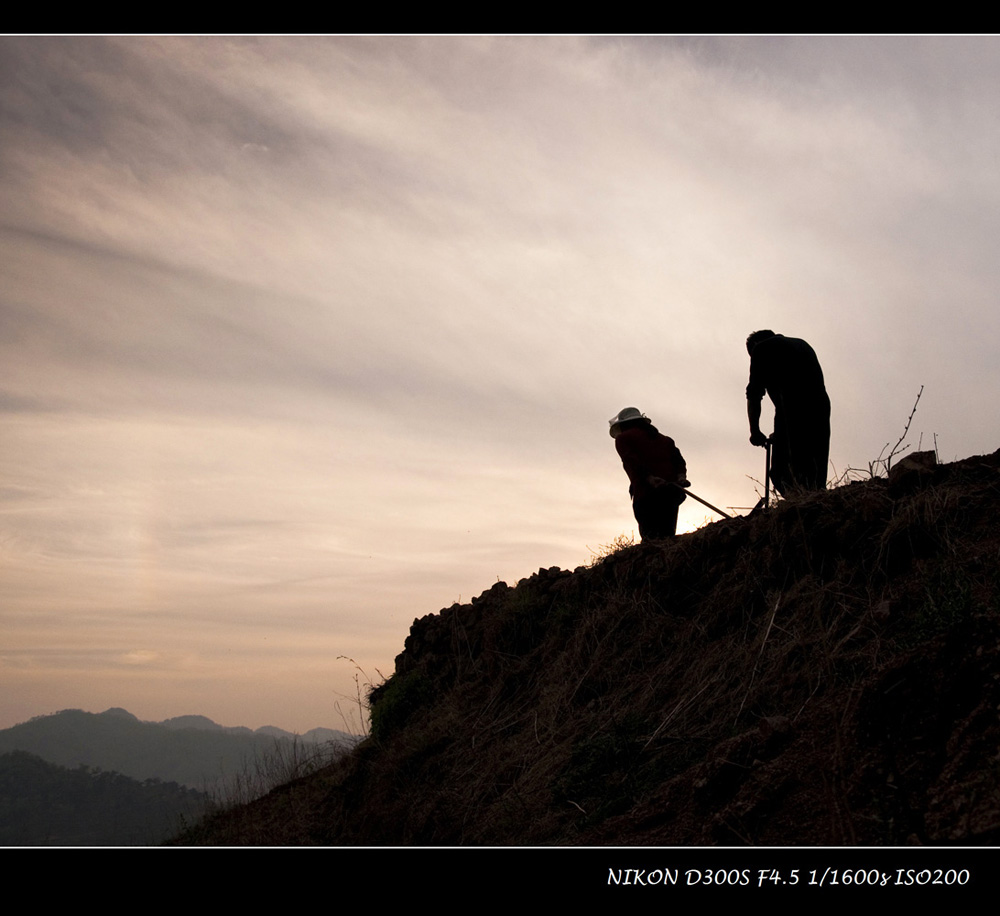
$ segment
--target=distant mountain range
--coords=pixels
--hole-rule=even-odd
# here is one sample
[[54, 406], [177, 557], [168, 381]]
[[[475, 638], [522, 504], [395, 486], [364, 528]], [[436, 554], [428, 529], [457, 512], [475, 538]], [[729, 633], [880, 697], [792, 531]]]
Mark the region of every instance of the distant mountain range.
[[25, 751], [15, 751], [0, 755], [0, 846], [124, 846], [157, 844], [176, 833], [184, 823], [196, 820], [211, 806], [211, 800], [207, 795], [171, 782], [151, 779], [140, 782], [117, 773], [83, 766], [71, 769], [55, 765]]
[[115, 771], [136, 780], [158, 779], [225, 796], [237, 782], [244, 793], [248, 780], [257, 784], [267, 780], [262, 774], [279, 768], [292, 773], [304, 767], [315, 769], [319, 762], [328, 761], [356, 744], [359, 738], [334, 729], [316, 728], [301, 736], [269, 725], [254, 731], [244, 727], [224, 727], [201, 715], [180, 716], [157, 723], [143, 722], [123, 708], [112, 708], [97, 714], [73, 709], [35, 718], [0, 732], [0, 754], [12, 751], [27, 751], [51, 763], [70, 768], [84, 766]]

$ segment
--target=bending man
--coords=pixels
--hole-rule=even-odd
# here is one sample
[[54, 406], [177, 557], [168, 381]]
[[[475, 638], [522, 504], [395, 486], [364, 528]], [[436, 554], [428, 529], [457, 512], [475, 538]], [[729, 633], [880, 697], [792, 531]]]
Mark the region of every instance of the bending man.
[[689, 486], [686, 476], [686, 464], [672, 439], [660, 433], [647, 417], [634, 407], [627, 407], [610, 420], [610, 434], [615, 440], [616, 448], [630, 481], [629, 493], [632, 499], [633, 511], [642, 541], [671, 538], [675, 535], [679, 505], [687, 496], [680, 488]]
[[830, 434], [830, 402], [825, 388], [823, 374], [815, 353], [809, 344], [801, 339], [787, 338], [770, 330], [759, 330], [747, 337], [746, 347], [751, 360], [749, 381], [746, 392], [751, 444], [763, 447], [768, 441], [760, 429], [761, 400], [766, 391], [775, 407], [774, 431], [771, 437], [771, 480], [782, 495], [795, 488], [824, 490], [826, 483]]

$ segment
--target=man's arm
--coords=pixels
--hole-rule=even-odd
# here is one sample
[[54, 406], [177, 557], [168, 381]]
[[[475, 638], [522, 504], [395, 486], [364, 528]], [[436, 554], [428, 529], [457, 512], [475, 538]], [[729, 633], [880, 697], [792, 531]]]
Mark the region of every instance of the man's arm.
[[652, 475], [647, 480], [652, 487], [657, 488], [673, 483], [682, 488], [690, 485], [686, 475], [686, 462], [673, 440], [664, 436], [669, 444], [668, 448], [669, 454], [669, 466], [674, 472], [673, 479]]
[[687, 478], [686, 467], [686, 463], [679, 450], [675, 445], [674, 450], [676, 457], [676, 461], [678, 470], [676, 482], [678, 486], [683, 487], [691, 486]]
[[750, 440], [751, 444], [762, 447], [766, 445], [767, 438], [760, 430], [761, 403], [767, 387], [764, 374], [764, 366], [757, 352], [769, 340], [758, 344], [751, 356], [749, 381], [746, 388], [747, 406], [747, 413], [750, 429]]
[[768, 439], [761, 431], [759, 426], [761, 410], [761, 401], [753, 398], [748, 395], [747, 404], [747, 412], [750, 429], [750, 441], [752, 445], [764, 447]]

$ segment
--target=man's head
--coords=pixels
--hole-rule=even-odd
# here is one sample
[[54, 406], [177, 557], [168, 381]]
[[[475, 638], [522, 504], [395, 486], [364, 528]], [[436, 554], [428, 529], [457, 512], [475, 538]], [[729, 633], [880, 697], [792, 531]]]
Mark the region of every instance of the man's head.
[[651, 423], [650, 419], [646, 417], [636, 407], [625, 407], [617, 415], [609, 420], [610, 427], [609, 432], [612, 438], [616, 438], [624, 429], [629, 429], [635, 426], [647, 425]]
[[747, 354], [752, 355], [753, 351], [757, 344], [766, 339], [776, 336], [772, 330], [759, 330], [750, 334], [746, 340]]

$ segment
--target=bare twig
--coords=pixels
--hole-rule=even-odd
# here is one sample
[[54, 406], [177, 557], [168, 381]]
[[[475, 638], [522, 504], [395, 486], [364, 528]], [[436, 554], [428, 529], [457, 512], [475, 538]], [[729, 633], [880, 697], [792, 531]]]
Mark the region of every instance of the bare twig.
[[902, 434], [885, 460], [885, 469], [887, 473], [891, 466], [892, 458], [901, 451], [900, 447], [907, 435], [924, 387], [925, 386], [921, 385]]
[[[344, 655], [339, 655], [336, 659], [349, 661], [354, 667], [355, 697], [340, 694], [341, 698], [357, 706], [359, 721], [359, 732], [361, 737], [369, 737], [369, 728], [366, 724], [366, 716], [368, 709], [362, 690], [362, 682], [359, 676], [363, 676], [366, 692], [370, 692], [373, 686], [372, 680], [354, 659]], [[340, 714], [346, 728], [353, 733], [353, 715], [349, 723], [348, 717], [343, 714], [338, 701], [333, 705]], [[385, 678], [379, 670], [375, 670], [384, 683]]]
[[886, 451], [890, 446], [889, 441], [884, 445], [875, 459], [868, 462], [867, 478], [864, 477], [865, 470], [851, 467], [849, 466], [837, 481], [838, 485], [845, 480], [851, 480], [854, 473], [862, 476], [855, 479], [872, 479], [883, 476], [887, 476], [891, 468], [893, 458], [905, 452], [910, 446], [903, 446], [923, 391], [924, 386], [921, 385], [910, 413], [908, 417], [902, 434], [886, 456]]

